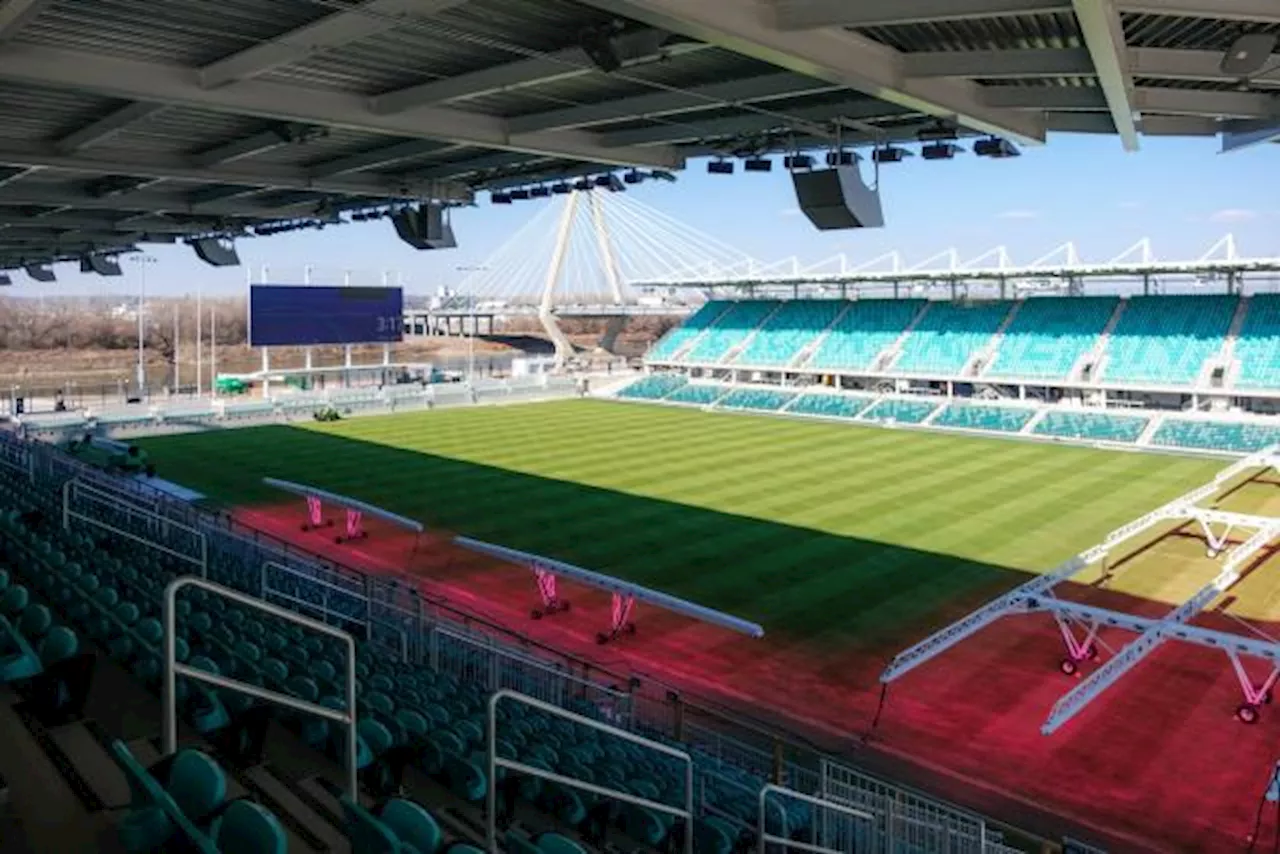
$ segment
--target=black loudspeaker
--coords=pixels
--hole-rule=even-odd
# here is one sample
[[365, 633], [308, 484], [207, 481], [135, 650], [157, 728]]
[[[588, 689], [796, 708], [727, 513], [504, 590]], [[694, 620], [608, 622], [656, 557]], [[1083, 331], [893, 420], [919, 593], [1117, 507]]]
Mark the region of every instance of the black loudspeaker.
[[850, 165], [821, 170], [791, 172], [799, 208], [818, 230], [884, 227], [883, 211], [878, 189], [872, 190], [863, 182], [857, 167]]
[[87, 255], [80, 258], [80, 268], [82, 273], [95, 273], [102, 276], [121, 276], [122, 272], [117, 260], [108, 256], [98, 255]]
[[48, 283], [56, 281], [56, 275], [52, 269], [45, 265], [33, 264], [24, 265], [24, 270], [29, 277], [36, 281], [41, 282]]
[[216, 238], [210, 237], [193, 240], [190, 244], [198, 258], [212, 266], [217, 267], [239, 266], [240, 260], [233, 243], [223, 241]]
[[444, 216], [444, 208], [439, 205], [428, 205], [417, 209], [406, 209], [398, 212], [392, 216], [392, 222], [399, 237], [405, 242], [416, 249], [424, 250], [456, 248], [457, 242], [451, 225]]

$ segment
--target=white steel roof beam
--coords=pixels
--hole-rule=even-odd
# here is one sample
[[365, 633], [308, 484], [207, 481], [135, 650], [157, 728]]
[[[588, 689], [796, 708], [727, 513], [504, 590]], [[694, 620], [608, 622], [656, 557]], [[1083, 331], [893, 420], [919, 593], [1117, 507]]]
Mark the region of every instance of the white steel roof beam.
[[0, 44], [14, 38], [23, 28], [34, 20], [47, 6], [51, 5], [52, 0], [0, 0]]
[[246, 115], [375, 133], [540, 154], [568, 159], [669, 169], [683, 167], [683, 161], [674, 149], [648, 149], [604, 148], [593, 134], [575, 131], [511, 134], [503, 118], [440, 108], [418, 108], [393, 116], [373, 115], [359, 95], [260, 81], [242, 81], [211, 90], [200, 87], [196, 70], [179, 66], [108, 57], [89, 53], [14, 44], [0, 54], [0, 80], [65, 88], [126, 99], [151, 101], [237, 115]]
[[[601, 142], [605, 145], [649, 145], [674, 141], [694, 141], [707, 138], [759, 133], [787, 126], [787, 120], [767, 115], [755, 114], [711, 119], [699, 119], [695, 116], [682, 123], [608, 132], [603, 132]], [[785, 110], [787, 115], [808, 123], [832, 122], [842, 119], [861, 121], [870, 119], [902, 116], [908, 112], [903, 108], [866, 98], [852, 98], [847, 101], [833, 104]]]
[[1038, 144], [1044, 142], [1044, 126], [1041, 118], [993, 108], [982, 102], [977, 84], [959, 80], [908, 80], [903, 73], [903, 56], [893, 49], [872, 40], [835, 27], [803, 32], [781, 32], [767, 25], [760, 0], [700, 0], [695, 4], [680, 0], [585, 0], [586, 4], [727, 49], [784, 68], [847, 87], [914, 111], [949, 119], [975, 131], [994, 134], [1026, 144]]
[[[1137, 87], [1133, 94], [1133, 106], [1143, 113], [1209, 117], [1224, 116], [1239, 118], [1280, 118], [1280, 100], [1269, 94], [1171, 89], [1156, 87]], [[991, 105], [1006, 109], [1041, 111], [1104, 110], [1108, 108], [1105, 97], [1099, 90], [1080, 87], [1009, 87], [989, 87], [983, 94], [983, 100]]]
[[428, 17], [461, 4], [467, 0], [370, 0], [361, 6], [332, 14], [315, 22], [207, 65], [200, 70], [200, 84], [207, 88], [214, 88], [239, 80], [247, 79], [277, 67], [301, 61], [312, 55], [390, 30], [402, 24], [411, 16]]
[[1211, 20], [1251, 22], [1265, 24], [1280, 24], [1280, 5], [1273, 0], [1122, 0], [1117, 5], [1120, 12], [1183, 17], [1203, 18]]
[[1051, 12], [1070, 11], [1070, 0], [861, 0], [855, 3], [848, 0], [773, 0], [772, 19], [779, 30], [804, 30], [835, 26], [856, 28], [911, 23], [926, 23], [945, 20], [980, 19]]
[[131, 124], [146, 118], [164, 109], [163, 105], [143, 102], [134, 102], [118, 109], [98, 120], [66, 135], [57, 141], [56, 145], [61, 152], [69, 154], [110, 139]]
[[1116, 130], [1126, 151], [1136, 151], [1140, 146], [1137, 125], [1138, 118], [1133, 101], [1133, 78], [1129, 71], [1127, 49], [1120, 17], [1111, 0], [1073, 0], [1073, 7], [1087, 48], [1091, 57]]
[[0, 148], [0, 164], [24, 167], [38, 167], [96, 175], [126, 175], [155, 180], [172, 180], [203, 184], [218, 183], [340, 194], [433, 199], [443, 201], [467, 201], [470, 197], [469, 189], [458, 185], [427, 182], [413, 184], [392, 179], [364, 180], [334, 178], [314, 179], [301, 170], [278, 167], [239, 166], [234, 169], [219, 167], [204, 168], [192, 165], [184, 159], [153, 155], [140, 156], [126, 152], [104, 152], [93, 155], [63, 155], [45, 146], [14, 144]]
[[678, 92], [658, 92], [601, 103], [542, 112], [511, 119], [509, 125], [513, 133], [588, 126], [640, 116], [651, 118], [712, 109], [727, 104], [743, 104], [797, 96], [817, 94], [843, 88], [802, 74], [784, 72], [745, 79], [705, 85]]
[[[534, 86], [559, 80], [575, 78], [599, 72], [594, 63], [580, 47], [572, 47], [542, 56], [519, 60], [486, 69], [387, 92], [370, 99], [370, 110], [376, 114], [390, 115], [412, 108], [477, 97], [497, 92]], [[670, 34], [661, 30], [651, 29], [624, 34], [615, 40], [615, 48], [624, 67], [657, 61], [663, 58], [710, 49], [711, 45], [685, 41], [671, 42]]]
[[222, 201], [203, 204], [192, 204], [189, 192], [179, 190], [163, 191], [156, 190], [136, 191], [110, 197], [97, 197], [84, 192], [15, 185], [0, 187], [0, 205], [27, 205], [121, 212], [133, 212], [148, 216], [169, 213], [276, 219], [288, 215], [290, 210], [303, 205], [267, 206], [252, 202], [238, 201]]
[[311, 167], [310, 172], [313, 177], [328, 177], [387, 166], [405, 160], [421, 157], [453, 148], [450, 144], [418, 140], [412, 140], [388, 145], [380, 146], [374, 149], [322, 162]]

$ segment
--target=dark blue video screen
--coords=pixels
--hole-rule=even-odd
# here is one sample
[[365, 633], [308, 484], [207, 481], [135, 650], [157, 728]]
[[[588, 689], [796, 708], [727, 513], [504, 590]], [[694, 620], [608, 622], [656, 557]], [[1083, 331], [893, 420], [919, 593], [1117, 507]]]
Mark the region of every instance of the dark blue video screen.
[[249, 320], [250, 346], [267, 347], [400, 342], [403, 336], [403, 292], [401, 288], [276, 285], [253, 285], [250, 289]]

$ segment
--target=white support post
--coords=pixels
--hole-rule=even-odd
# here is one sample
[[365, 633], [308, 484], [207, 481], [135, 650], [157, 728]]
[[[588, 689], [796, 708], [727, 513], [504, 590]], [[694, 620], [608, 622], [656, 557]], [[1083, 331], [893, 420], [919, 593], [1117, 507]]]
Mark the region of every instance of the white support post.
[[592, 192], [587, 194], [588, 203], [590, 210], [601, 263], [615, 304], [622, 304], [624, 300], [616, 260], [614, 256], [603, 204], [599, 193]]
[[575, 191], [565, 196], [565, 206], [558, 229], [556, 243], [550, 263], [548, 267], [538, 311], [538, 318], [555, 347], [557, 368], [562, 367], [574, 354], [572, 344], [560, 329], [553, 312], [555, 290], [559, 282], [572, 234], [572, 228], [577, 212], [581, 191]]

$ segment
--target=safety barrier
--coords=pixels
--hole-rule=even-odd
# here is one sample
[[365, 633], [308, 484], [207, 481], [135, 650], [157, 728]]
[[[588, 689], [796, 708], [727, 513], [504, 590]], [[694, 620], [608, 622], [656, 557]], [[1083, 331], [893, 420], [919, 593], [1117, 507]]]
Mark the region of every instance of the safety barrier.
[[[694, 812], [693, 760], [687, 752], [644, 738], [626, 730], [585, 717], [548, 703], [508, 690], [502, 690], [493, 694], [488, 705], [487, 725], [488, 755], [488, 786], [486, 816], [487, 851], [497, 852], [497, 771], [499, 767], [518, 773], [588, 792], [664, 814], [684, 819], [684, 854], [693, 854]], [[682, 762], [685, 767], [684, 807], [680, 808], [661, 803], [620, 790], [613, 789], [499, 756], [497, 752], [497, 706], [503, 699], [526, 705], [552, 715], [662, 754]]]
[[[194, 566], [203, 578], [208, 571], [208, 541], [203, 532], [181, 522], [175, 521], [162, 512], [162, 504], [131, 492], [104, 489], [77, 479], [65, 481], [62, 491], [62, 516], [64, 530], [70, 531], [73, 519], [148, 547]], [[126, 529], [131, 522], [140, 521], [145, 535]]]
[[[356, 709], [356, 657], [355, 642], [351, 634], [209, 581], [188, 576], [176, 579], [166, 586], [163, 608], [164, 637], [163, 706], [163, 748], [165, 755], [173, 755], [177, 749], [177, 714], [176, 677], [180, 676], [251, 696], [255, 698], [346, 725], [348, 730], [347, 745], [347, 795], [354, 801], [358, 801], [358, 743]], [[186, 665], [176, 660], [176, 597], [178, 592], [187, 587], [195, 587], [312, 630], [335, 637], [344, 642], [347, 648], [346, 675], [346, 709], [340, 711]]]
[[[866, 841], [868, 829], [876, 817], [863, 810], [828, 801], [779, 786], [770, 784], [763, 787], [759, 795], [759, 854], [766, 854], [768, 845], [820, 854], [843, 854], [847, 852], [867, 850]], [[772, 793], [808, 805], [821, 814], [821, 820], [809, 821], [810, 841], [806, 842], [770, 832], [767, 810], [768, 798]], [[782, 828], [786, 831], [786, 823], [782, 822]]]

